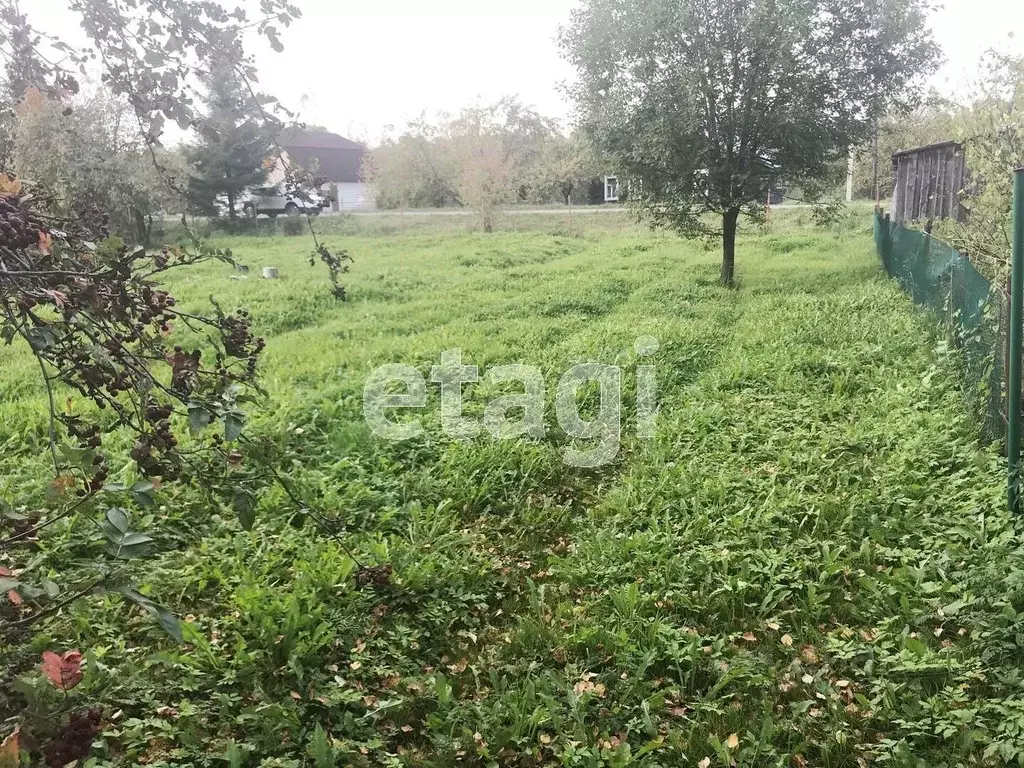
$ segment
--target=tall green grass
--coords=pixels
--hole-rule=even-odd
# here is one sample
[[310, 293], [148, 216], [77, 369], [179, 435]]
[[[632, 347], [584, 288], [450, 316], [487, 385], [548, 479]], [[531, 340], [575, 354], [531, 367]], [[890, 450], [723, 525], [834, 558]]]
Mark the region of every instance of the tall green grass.
[[[739, 291], [716, 285], [718, 251], [625, 223], [587, 221], [573, 234], [542, 225], [487, 236], [435, 220], [401, 234], [379, 229], [322, 234], [354, 257], [347, 304], [332, 300], [323, 273], [305, 263], [307, 243], [290, 237], [225, 239], [254, 269], [245, 280], [211, 265], [177, 277], [172, 288], [187, 307], [200, 308], [208, 296], [249, 308], [268, 343], [264, 380], [270, 396], [250, 426], [302, 450], [303, 460], [287, 470], [295, 483], [346, 522], [345, 536], [367, 563], [393, 565], [393, 583], [376, 590], [355, 587], [352, 563], [333, 540], [298, 524], [282, 494], [261, 498], [255, 530], [242, 533], [229, 509], [211, 509], [198, 494], [167, 488], [156, 508], [133, 510], [138, 528], [151, 530], [168, 549], [139, 571], [146, 592], [186, 617], [188, 645], [175, 647], [149, 618], [103, 595], [82, 601], [47, 623], [29, 645], [4, 647], [7, 668], [45, 648], [89, 648], [86, 679], [71, 695], [102, 704], [111, 718], [95, 756], [99, 765], [579, 765], [861, 765], [939, 766], [1018, 763], [1024, 726], [1018, 609], [1024, 610], [1020, 542], [1004, 510], [999, 458], [979, 448], [958, 393], [955, 368], [927, 321], [877, 268], [865, 215], [827, 231], [808, 228], [809, 212], [792, 211], [742, 235], [738, 253]], [[540, 366], [547, 383], [549, 437], [539, 441], [453, 440], [441, 433], [436, 389], [421, 415], [426, 434], [403, 444], [378, 440], [361, 419], [363, 382], [376, 365], [402, 361], [427, 373], [454, 346], [479, 368], [517, 362]], [[551, 404], [558, 376], [574, 363], [591, 360], [623, 366], [626, 416], [630, 416], [639, 336], [654, 336], [661, 407], [655, 439], [637, 440], [629, 420], [617, 461], [595, 471], [567, 467]], [[47, 486], [43, 402], [26, 350], [4, 349], [0, 390], [0, 495], [12, 505], [42, 504]], [[51, 532], [40, 544], [38, 568], [59, 567], [62, 552], [92, 535], [84, 520]], [[478, 416], [490, 390], [466, 386], [467, 413]], [[256, 277], [265, 264], [281, 269], [277, 282]], [[3, 701], [9, 715], [20, 705], [16, 695]]]

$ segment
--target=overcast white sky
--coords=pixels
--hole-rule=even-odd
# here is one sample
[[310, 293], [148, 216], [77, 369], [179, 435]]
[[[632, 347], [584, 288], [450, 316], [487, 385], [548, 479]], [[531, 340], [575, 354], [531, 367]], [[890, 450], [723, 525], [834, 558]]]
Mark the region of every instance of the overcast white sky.
[[[284, 33], [285, 52], [277, 55], [264, 46], [257, 52], [262, 89], [279, 97], [286, 106], [299, 110], [301, 118], [357, 139], [377, 140], [386, 125], [399, 127], [422, 112], [455, 111], [477, 98], [486, 103], [514, 93], [546, 115], [567, 119], [571, 110], [559, 91], [558, 84], [572, 78], [572, 70], [561, 60], [555, 38], [559, 25], [565, 23], [578, 0], [295, 0], [304, 17]], [[984, 49], [992, 47], [1024, 54], [1024, 0], [946, 0], [932, 18], [932, 28], [949, 61], [934, 80], [939, 89], [950, 92], [963, 85]], [[77, 22], [62, 0], [30, 0], [22, 5], [37, 25], [74, 38]]]

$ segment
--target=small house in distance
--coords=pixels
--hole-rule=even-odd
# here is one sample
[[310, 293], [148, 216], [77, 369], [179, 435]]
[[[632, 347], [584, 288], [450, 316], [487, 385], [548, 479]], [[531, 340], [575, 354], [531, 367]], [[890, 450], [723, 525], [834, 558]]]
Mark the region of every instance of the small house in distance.
[[606, 175], [603, 177], [604, 191], [604, 202], [619, 202], [619, 192], [618, 179], [617, 175]]
[[[279, 135], [278, 142], [283, 150], [285, 162], [296, 165], [326, 179], [334, 211], [368, 210], [374, 207], [372, 192], [360, 174], [367, 149], [362, 145], [329, 131], [286, 128]], [[283, 181], [283, 169], [277, 168], [271, 175], [271, 182]]]

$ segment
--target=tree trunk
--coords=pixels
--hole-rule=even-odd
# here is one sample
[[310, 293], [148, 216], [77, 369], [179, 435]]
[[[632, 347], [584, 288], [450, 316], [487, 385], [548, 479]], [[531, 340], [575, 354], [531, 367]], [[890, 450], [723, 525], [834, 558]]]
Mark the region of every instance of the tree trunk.
[[723, 213], [723, 258], [721, 272], [721, 284], [730, 287], [734, 286], [735, 256], [735, 242], [738, 218], [741, 209], [736, 207], [729, 209]]
[[131, 208], [136, 230], [137, 243], [149, 248], [151, 238], [152, 222], [152, 217], [148, 216], [148, 222], [146, 216], [139, 208]]

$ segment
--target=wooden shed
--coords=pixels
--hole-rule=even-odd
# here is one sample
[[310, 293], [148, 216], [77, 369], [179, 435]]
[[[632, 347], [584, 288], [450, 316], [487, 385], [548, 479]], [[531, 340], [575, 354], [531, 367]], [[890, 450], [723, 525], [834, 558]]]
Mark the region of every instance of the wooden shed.
[[960, 194], [966, 183], [967, 176], [964, 147], [957, 142], [949, 141], [895, 153], [892, 157], [894, 188], [891, 204], [892, 217], [895, 222], [936, 220], [951, 218], [962, 221], [967, 213], [960, 202]]

